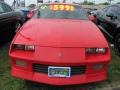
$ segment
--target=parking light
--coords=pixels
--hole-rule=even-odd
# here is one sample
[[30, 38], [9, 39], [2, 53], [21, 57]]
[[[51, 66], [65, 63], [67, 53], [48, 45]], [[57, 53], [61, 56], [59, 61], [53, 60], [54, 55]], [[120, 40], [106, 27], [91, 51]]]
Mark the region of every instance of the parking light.
[[93, 66], [93, 70], [101, 70], [102, 69], [104, 65], [102, 64], [94, 64]]
[[18, 66], [23, 67], [27, 67], [27, 62], [20, 60], [15, 60], [15, 64]]

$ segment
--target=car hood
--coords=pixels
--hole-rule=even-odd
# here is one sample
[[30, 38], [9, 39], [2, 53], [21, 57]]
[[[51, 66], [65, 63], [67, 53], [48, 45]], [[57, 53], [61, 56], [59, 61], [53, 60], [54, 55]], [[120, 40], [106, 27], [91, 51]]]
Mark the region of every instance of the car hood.
[[104, 37], [101, 33], [100, 31], [95, 24], [88, 20], [80, 20], [62, 19], [32, 19], [26, 23], [17, 34], [13, 42], [16, 44], [22, 44], [35, 45], [51, 47], [108, 47], [108, 45]]

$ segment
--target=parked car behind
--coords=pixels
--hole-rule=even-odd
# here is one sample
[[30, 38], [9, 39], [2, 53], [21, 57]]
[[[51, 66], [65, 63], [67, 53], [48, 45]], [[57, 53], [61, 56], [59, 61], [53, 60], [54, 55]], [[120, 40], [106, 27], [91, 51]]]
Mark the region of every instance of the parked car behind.
[[98, 10], [95, 8], [85, 8], [85, 10], [88, 14], [89, 15], [90, 15]]
[[42, 4], [38, 9], [31, 19], [26, 23], [25, 24], [16, 35], [12, 43], [11, 42], [11, 47], [9, 53], [11, 64], [11, 75], [15, 77], [40, 83], [63, 86], [64, 85], [71, 85], [82, 84], [99, 81], [106, 80], [107, 76], [107, 68], [108, 64], [110, 61], [110, 50], [106, 40], [102, 34], [99, 29], [94, 23], [90, 21], [87, 14], [83, 8], [81, 6], [77, 5], [69, 4], [65, 4], [61, 3], [61, 4], [54, 3], [52, 4]]
[[2, 42], [6, 40], [7, 40], [12, 37], [12, 36], [15, 32], [16, 31], [17, 31], [19, 27], [20, 29], [20, 27], [23, 23], [24, 22], [23, 13], [19, 11], [14, 11], [9, 5], [5, 3], [0, 1], [0, 42]]
[[26, 7], [19, 7], [19, 8], [15, 10], [17, 11], [22, 11], [24, 15], [25, 21], [27, 21], [28, 20], [27, 15], [29, 13], [30, 9]]
[[25, 21], [29, 20], [31, 16], [32, 17], [36, 11], [36, 8], [23, 7], [18, 7], [20, 8], [16, 9], [16, 11], [22, 11], [24, 15]]
[[120, 55], [120, 4], [114, 4], [116, 5], [112, 5], [105, 8], [101, 10], [96, 13], [97, 23], [104, 34], [107, 39], [112, 43], [114, 43], [115, 47], [115, 50], [118, 55]]

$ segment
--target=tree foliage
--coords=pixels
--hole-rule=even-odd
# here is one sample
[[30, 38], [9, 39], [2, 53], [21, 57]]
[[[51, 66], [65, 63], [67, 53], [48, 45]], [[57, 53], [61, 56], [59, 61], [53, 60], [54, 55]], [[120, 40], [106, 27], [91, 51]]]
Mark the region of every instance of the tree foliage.
[[27, 7], [31, 8], [35, 8], [36, 6], [36, 4], [31, 4]]
[[87, 5], [95, 5], [95, 3], [93, 2], [89, 2], [86, 0], [80, 4]]
[[103, 2], [105, 3], [101, 3], [98, 5], [109, 5], [109, 3], [107, 2]]

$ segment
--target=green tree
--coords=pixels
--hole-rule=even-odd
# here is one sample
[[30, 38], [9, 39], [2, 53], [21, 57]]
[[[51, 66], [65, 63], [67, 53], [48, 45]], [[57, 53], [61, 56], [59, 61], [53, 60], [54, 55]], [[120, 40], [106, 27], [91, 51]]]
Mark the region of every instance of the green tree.
[[109, 3], [107, 2], [103, 2], [105, 3], [100, 3], [100, 5], [109, 5]]
[[36, 4], [31, 4], [27, 7], [31, 8], [35, 8], [36, 6]]
[[87, 5], [95, 5], [95, 3], [93, 2], [88, 2], [87, 0], [83, 0], [85, 1], [80, 4]]
[[95, 3], [93, 2], [88, 2], [88, 5], [95, 5]]

